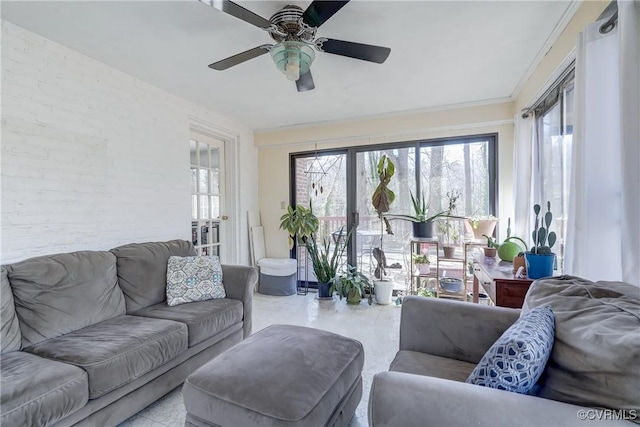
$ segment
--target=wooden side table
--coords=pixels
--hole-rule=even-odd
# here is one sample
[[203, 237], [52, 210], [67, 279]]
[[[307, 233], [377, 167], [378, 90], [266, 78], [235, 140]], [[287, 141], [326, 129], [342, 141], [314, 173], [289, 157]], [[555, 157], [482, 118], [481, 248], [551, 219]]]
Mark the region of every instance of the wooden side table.
[[478, 295], [480, 284], [496, 306], [515, 308], [521, 308], [523, 304], [525, 296], [533, 280], [526, 278], [523, 279], [514, 277], [512, 263], [501, 261], [497, 258], [485, 258], [484, 255], [478, 254], [474, 256], [473, 302], [478, 302]]

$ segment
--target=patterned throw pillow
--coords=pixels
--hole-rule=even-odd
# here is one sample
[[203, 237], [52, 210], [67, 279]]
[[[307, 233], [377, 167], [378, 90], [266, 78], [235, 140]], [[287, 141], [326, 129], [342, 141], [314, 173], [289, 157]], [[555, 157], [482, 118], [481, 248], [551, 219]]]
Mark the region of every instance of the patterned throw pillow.
[[168, 307], [186, 303], [227, 297], [222, 282], [222, 270], [218, 256], [192, 256], [184, 257], [172, 256], [168, 258], [167, 275], [167, 286], [166, 290]]
[[468, 383], [525, 394], [530, 393], [543, 372], [552, 350], [554, 338], [554, 316], [550, 306], [543, 306], [534, 309], [519, 319], [508, 329], [502, 335], [485, 354], [466, 381]]

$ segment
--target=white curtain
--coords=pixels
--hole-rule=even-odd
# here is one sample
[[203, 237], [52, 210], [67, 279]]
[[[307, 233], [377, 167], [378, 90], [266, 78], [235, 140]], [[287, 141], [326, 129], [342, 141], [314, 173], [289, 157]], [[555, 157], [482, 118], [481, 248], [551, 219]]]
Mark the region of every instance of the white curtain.
[[565, 263], [565, 273], [593, 280], [622, 280], [640, 286], [640, 134], [639, 49], [639, 4], [633, 1], [618, 0], [619, 19], [614, 29], [605, 35], [599, 31], [606, 18], [590, 25], [578, 36], [576, 67], [575, 98], [575, 123], [572, 158], [572, 170]]
[[529, 237], [533, 229], [532, 222], [533, 213], [532, 209], [534, 201], [539, 201], [539, 165], [538, 146], [536, 139], [535, 112], [531, 112], [525, 119], [520, 113], [515, 116], [514, 179], [513, 195], [514, 205], [514, 216], [512, 224], [512, 235], [520, 237], [527, 242], [531, 241]]

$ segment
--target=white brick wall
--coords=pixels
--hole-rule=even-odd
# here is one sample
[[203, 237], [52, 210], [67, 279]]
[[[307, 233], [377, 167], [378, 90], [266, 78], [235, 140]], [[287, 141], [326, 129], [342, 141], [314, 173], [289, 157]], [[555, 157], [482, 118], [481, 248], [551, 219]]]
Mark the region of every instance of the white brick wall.
[[8, 263], [39, 255], [88, 249], [101, 250], [131, 242], [154, 241], [178, 238], [189, 239], [191, 212], [189, 158], [189, 128], [195, 119], [229, 130], [239, 136], [238, 152], [243, 166], [239, 184], [239, 211], [235, 219], [240, 225], [240, 263], [248, 263], [246, 231], [246, 210], [257, 209], [257, 151], [253, 144], [253, 134], [249, 129], [117, 70], [2, 20], [2, 79], [1, 206], [1, 263]]

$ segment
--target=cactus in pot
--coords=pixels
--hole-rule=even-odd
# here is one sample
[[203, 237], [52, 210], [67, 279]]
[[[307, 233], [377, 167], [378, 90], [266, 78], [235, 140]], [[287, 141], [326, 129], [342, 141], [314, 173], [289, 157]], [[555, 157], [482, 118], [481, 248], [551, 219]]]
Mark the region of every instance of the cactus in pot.
[[525, 253], [527, 273], [529, 278], [534, 279], [551, 276], [553, 273], [556, 255], [551, 250], [557, 239], [556, 233], [549, 230], [553, 219], [550, 207], [550, 200], [547, 203], [547, 211], [542, 218], [540, 217], [541, 207], [539, 204], [535, 204], [533, 208], [535, 216], [534, 225], [534, 229], [532, 233], [532, 237], [534, 244], [530, 251]]
[[549, 231], [553, 218], [553, 216], [550, 210], [550, 200], [547, 203], [547, 211], [544, 216], [543, 221], [540, 221], [539, 215], [541, 210], [539, 203], [534, 205], [535, 220], [534, 224], [535, 224], [532, 234], [534, 245], [531, 250], [532, 253], [539, 254], [552, 254], [551, 248], [555, 245], [556, 239], [556, 233], [552, 231]]

